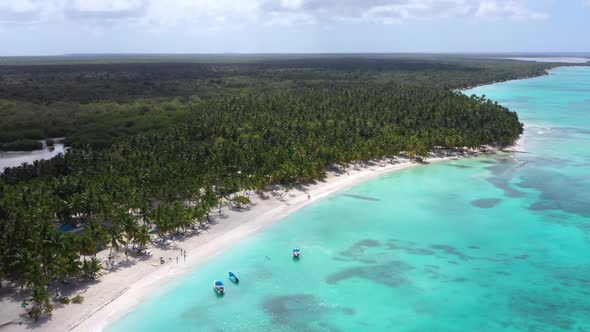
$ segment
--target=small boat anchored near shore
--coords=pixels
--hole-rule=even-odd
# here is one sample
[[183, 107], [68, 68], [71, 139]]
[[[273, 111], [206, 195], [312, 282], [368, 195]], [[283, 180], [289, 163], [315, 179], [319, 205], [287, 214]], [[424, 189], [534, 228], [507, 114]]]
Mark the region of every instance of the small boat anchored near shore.
[[225, 291], [224, 286], [222, 281], [214, 281], [214, 289], [217, 294], [222, 295], [226, 292]]
[[239, 283], [239, 279], [238, 278], [233, 272], [229, 272], [228, 274], [229, 278], [233, 283], [237, 284]]
[[293, 258], [298, 259], [300, 256], [300, 250], [299, 248], [295, 248], [292, 250], [292, 254]]

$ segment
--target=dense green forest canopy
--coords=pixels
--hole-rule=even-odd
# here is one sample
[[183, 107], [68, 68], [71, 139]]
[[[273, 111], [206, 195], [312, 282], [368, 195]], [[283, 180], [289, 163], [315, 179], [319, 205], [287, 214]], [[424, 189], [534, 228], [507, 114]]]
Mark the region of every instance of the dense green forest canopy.
[[488, 82], [540, 74], [552, 64], [515, 61], [457, 57], [447, 57], [433, 58], [429, 57], [405, 58], [336, 56], [332, 57], [277, 57], [237, 60], [233, 58], [216, 62], [195, 61], [185, 62], [122, 62], [67, 64], [44, 64], [0, 65], [0, 98], [5, 99], [30, 101], [36, 103], [50, 103], [58, 101], [69, 101], [87, 103], [104, 100], [124, 102], [141, 98], [235, 95], [237, 93], [304, 87], [349, 86], [365, 81], [378, 82], [403, 81], [408, 84], [447, 89], [458, 88]]
[[[226, 62], [65, 64], [8, 66], [0, 68], [0, 118], [0, 139], [5, 144], [27, 144], [44, 137], [64, 136], [74, 148], [64, 155], [7, 170], [0, 176], [0, 281], [11, 281], [28, 289], [31, 295], [25, 306], [30, 316], [36, 319], [52, 310], [51, 289], [66, 281], [96, 277], [101, 264], [94, 256], [99, 249], [108, 246], [113, 250], [143, 248], [151, 241], [151, 229], [164, 239], [202, 223], [211, 211], [225, 203], [247, 204], [248, 199], [240, 191], [263, 191], [275, 185], [294, 186], [323, 178], [330, 167], [360, 161], [396, 156], [401, 153], [423, 156], [436, 147], [476, 147], [486, 144], [505, 146], [513, 143], [524, 130], [516, 114], [484, 98], [466, 96], [450, 89], [481, 83], [543, 73], [548, 65], [486, 60], [377, 58], [317, 58], [308, 59], [288, 58]], [[63, 225], [79, 226], [83, 231], [77, 233], [60, 231]]]
[[543, 74], [552, 64], [456, 56], [412, 55], [342, 55], [268, 56], [174, 57], [126, 57], [38, 58], [0, 61], [0, 150], [21, 150], [25, 147], [35, 148], [38, 140], [50, 137], [66, 137], [65, 144], [78, 147], [106, 148], [118, 137], [164, 128], [185, 121], [191, 101], [214, 98], [308, 88], [354, 87], [369, 84], [386, 84], [393, 83], [447, 90], [527, 76]]

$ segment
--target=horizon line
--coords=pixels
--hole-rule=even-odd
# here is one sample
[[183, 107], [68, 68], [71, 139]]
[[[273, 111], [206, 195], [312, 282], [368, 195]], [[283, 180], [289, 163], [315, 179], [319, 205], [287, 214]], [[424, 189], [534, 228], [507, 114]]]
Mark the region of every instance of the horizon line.
[[484, 51], [480, 52], [468, 51], [459, 51], [455, 52], [193, 52], [99, 52], [82, 52], [51, 54], [23, 55], [0, 55], [0, 58], [53, 57], [115, 56], [227, 56], [268, 55], [517, 55], [538, 56], [547, 55], [568, 57], [573, 56], [590, 57], [590, 51]]

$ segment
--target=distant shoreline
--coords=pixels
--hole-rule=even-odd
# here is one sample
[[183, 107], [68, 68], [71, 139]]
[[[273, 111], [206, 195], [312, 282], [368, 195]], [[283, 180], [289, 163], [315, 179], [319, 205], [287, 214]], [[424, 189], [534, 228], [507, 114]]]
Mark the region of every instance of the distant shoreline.
[[[588, 67], [586, 66], [579, 66], [582, 64], [570, 64], [566, 65], [560, 64], [553, 67], [546, 69], [543, 74], [535, 75], [530, 75], [517, 78], [500, 81], [496, 81], [492, 82], [479, 84], [463, 88], [455, 89], [452, 91], [458, 92], [462, 92], [473, 89], [478, 87], [508, 82], [512, 81], [516, 81], [529, 79], [547, 76], [551, 74], [551, 72], [560, 68], [577, 67]], [[589, 61], [590, 64], [590, 58]]]
[[544, 73], [536, 75], [529, 75], [517, 78], [504, 80], [500, 81], [496, 81], [485, 83], [477, 84], [475, 85], [462, 88], [454, 89], [453, 91], [457, 92], [461, 92], [483, 86], [491, 85], [501, 83], [512, 81], [523, 80], [546, 76], [550, 74], [549, 71], [561, 67], [568, 67], [566, 66], [560, 65], [544, 70]]
[[522, 61], [529, 61], [534, 62], [545, 63], [549, 62], [550, 63], [554, 62], [556, 63], [579, 64], [586, 64], [590, 62], [590, 58], [582, 57], [567, 57], [515, 57], [501, 58], [506, 59]]
[[529, 79], [550, 75], [549, 71], [554, 70], [561, 67], [570, 67], [568, 66], [563, 65], [559, 65], [554, 67], [544, 70], [544, 73], [536, 75], [529, 75], [517, 78], [504, 80], [500, 81], [496, 81], [485, 83], [477, 84], [473, 86], [469, 86], [464, 88], [454, 89], [453, 91], [457, 92], [461, 92], [483, 86], [491, 85], [501, 83], [512, 81], [524, 80]]

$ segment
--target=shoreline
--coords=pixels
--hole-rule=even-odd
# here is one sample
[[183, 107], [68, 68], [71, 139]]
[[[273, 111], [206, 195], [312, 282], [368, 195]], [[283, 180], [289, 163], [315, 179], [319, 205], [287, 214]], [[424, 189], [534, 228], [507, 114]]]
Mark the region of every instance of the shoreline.
[[547, 69], [545, 69], [543, 74], [535, 75], [530, 75], [512, 79], [501, 80], [499, 81], [494, 81], [487, 83], [476, 84], [476, 85], [460, 88], [458, 88], [451, 91], [462, 93], [468, 90], [474, 89], [479, 87], [497, 84], [499, 83], [503, 83], [511, 81], [516, 81], [529, 79], [542, 77], [550, 75], [550, 71], [554, 70], [561, 67], [570, 67], [568, 66], [561, 65]]
[[[100, 331], [135, 308], [140, 301], [168, 288], [160, 286], [185, 275], [213, 257], [222, 253], [237, 242], [282, 220], [289, 215], [310, 204], [379, 176], [423, 164], [407, 159], [396, 158], [394, 163], [378, 162], [358, 168], [351, 166], [341, 173], [329, 172], [323, 181], [318, 181], [303, 188], [293, 189], [280, 198], [271, 196], [264, 200], [255, 195], [251, 196], [252, 203], [249, 209], [235, 210], [225, 206], [221, 215], [216, 212], [212, 214], [214, 224], [206, 229], [178, 240], [165, 248], [160, 248], [156, 243], [151, 245], [151, 255], [126, 259], [122, 252], [118, 252], [114, 260], [119, 262], [114, 266], [113, 271], [102, 276], [96, 281], [79, 285], [67, 295], [81, 294], [85, 300], [80, 304], [56, 305], [53, 314], [35, 323], [26, 321], [22, 316], [23, 312], [19, 302], [5, 296], [2, 300], [3, 311], [0, 323], [0, 331], [22, 331], [26, 330], [59, 331]], [[430, 157], [423, 160], [429, 163], [463, 159], [480, 155], [481, 152], [463, 156]], [[180, 249], [186, 250], [188, 257], [179, 256]], [[108, 256], [108, 250], [104, 250], [97, 257]], [[159, 264], [159, 257], [165, 257], [166, 264]]]
[[474, 89], [479, 87], [498, 84], [499, 83], [503, 83], [513, 81], [525, 80], [529, 79], [538, 78], [546, 76], [551, 75], [551, 71], [553, 71], [561, 68], [578, 67], [586, 67], [590, 66], [590, 58], [589, 61], [585, 63], [558, 64], [553, 67], [544, 70], [544, 74], [534, 75], [530, 75], [512, 79], [508, 79], [499, 81], [494, 81], [487, 83], [483, 83], [461, 88], [454, 89], [451, 91], [463, 93], [468, 90]]

